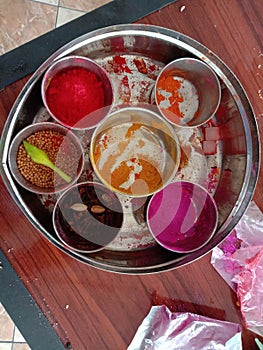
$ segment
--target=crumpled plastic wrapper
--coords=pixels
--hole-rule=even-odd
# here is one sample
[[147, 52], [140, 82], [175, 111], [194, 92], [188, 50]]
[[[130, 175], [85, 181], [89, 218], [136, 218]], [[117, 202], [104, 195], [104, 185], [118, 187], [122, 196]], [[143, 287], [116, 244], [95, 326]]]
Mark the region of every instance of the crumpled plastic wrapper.
[[263, 215], [254, 202], [251, 202], [246, 212], [236, 227], [226, 239], [217, 247], [213, 250], [211, 262], [218, 273], [222, 276], [232, 289], [236, 292], [245, 326], [252, 331], [263, 336]]
[[153, 306], [148, 314], [139, 327], [132, 341], [127, 350], [184, 350], [188, 349], [195, 350], [224, 350], [242, 350], [241, 331], [241, 326], [237, 324], [229, 322], [221, 321], [198, 315], [191, 313], [171, 312], [165, 305], [160, 306]]

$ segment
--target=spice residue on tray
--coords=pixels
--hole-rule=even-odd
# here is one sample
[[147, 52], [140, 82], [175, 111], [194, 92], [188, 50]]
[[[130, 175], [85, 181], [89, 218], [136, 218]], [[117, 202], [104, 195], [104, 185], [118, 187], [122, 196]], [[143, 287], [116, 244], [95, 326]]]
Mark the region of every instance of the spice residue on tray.
[[[52, 162], [69, 176], [74, 177], [78, 169], [80, 157], [80, 155], [74, 144], [64, 135], [56, 131], [50, 130], [43, 131], [37, 131], [24, 140], [44, 151]], [[66, 182], [51, 169], [44, 165], [38, 164], [33, 161], [28, 154], [23, 144], [18, 147], [17, 156], [17, 163], [18, 169], [24, 178], [31, 183], [42, 188], [53, 188], [56, 186], [64, 185]]]
[[157, 63], [148, 58], [135, 55], [116, 55], [101, 59], [96, 60], [110, 75], [114, 84], [114, 88], [115, 94], [114, 98], [116, 105], [126, 103], [154, 103], [154, 96], [153, 92], [156, 79], [162, 67]]
[[189, 81], [181, 77], [171, 75], [166, 76], [161, 76], [159, 80], [157, 81], [156, 92], [157, 103], [167, 118], [172, 122], [176, 124], [184, 124], [190, 122], [194, 117], [198, 110], [199, 102], [197, 91], [194, 85]]
[[101, 175], [112, 187], [127, 194], [147, 194], [156, 190], [162, 186], [161, 170], [164, 162], [164, 150], [153, 135], [153, 131], [149, 130], [147, 126], [139, 123], [131, 123], [127, 122], [107, 130], [102, 133], [98, 136], [94, 154], [94, 160]]

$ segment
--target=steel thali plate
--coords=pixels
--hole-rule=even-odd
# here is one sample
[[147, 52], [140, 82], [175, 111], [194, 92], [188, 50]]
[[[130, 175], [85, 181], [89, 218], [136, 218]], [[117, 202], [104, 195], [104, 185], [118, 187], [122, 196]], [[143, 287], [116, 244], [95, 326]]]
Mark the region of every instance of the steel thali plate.
[[[259, 166], [259, 138], [254, 114], [246, 95], [238, 80], [225, 64], [207, 48], [194, 40], [178, 32], [154, 26], [128, 24], [109, 27], [91, 32], [72, 41], [53, 54], [31, 77], [18, 97], [8, 117], [2, 136], [5, 141], [1, 151], [3, 179], [14, 200], [33, 225], [54, 245], [74, 258], [87, 264], [108, 271], [131, 274], [160, 272], [179, 267], [195, 260], [208, 252], [217, 245], [230, 233], [242, 216], [252, 197], [255, 188]], [[217, 112], [210, 122], [201, 127], [188, 129], [182, 128], [176, 130], [180, 143], [182, 155], [179, 170], [174, 178], [194, 181], [205, 187], [214, 196], [219, 210], [219, 223], [217, 231], [209, 243], [197, 251], [187, 254], [176, 254], [163, 249], [154, 242], [144, 219], [147, 198], [136, 200], [126, 196], [120, 197], [124, 210], [124, 224], [120, 233], [107, 249], [91, 254], [78, 253], [68, 249], [57, 237], [52, 226], [52, 211], [58, 195], [36, 195], [21, 188], [13, 179], [7, 163], [8, 150], [14, 136], [27, 125], [40, 121], [51, 121], [50, 116], [44, 107], [41, 97], [41, 81], [44, 73], [54, 61], [68, 55], [81, 55], [95, 60], [107, 70], [112, 80], [114, 89], [114, 103], [116, 108], [121, 105], [155, 104], [153, 91], [156, 78], [161, 69], [172, 60], [182, 57], [194, 57], [207, 63], [217, 73], [221, 86], [221, 102]], [[88, 153], [89, 141], [92, 134], [92, 129], [88, 136], [80, 131], [75, 131], [86, 149], [85, 168], [78, 182], [89, 180], [98, 181], [89, 162]]]

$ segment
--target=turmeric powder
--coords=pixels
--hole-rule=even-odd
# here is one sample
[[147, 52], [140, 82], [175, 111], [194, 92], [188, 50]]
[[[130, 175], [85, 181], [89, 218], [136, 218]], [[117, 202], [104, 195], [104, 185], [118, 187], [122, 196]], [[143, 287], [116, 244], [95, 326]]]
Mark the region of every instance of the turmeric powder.
[[[140, 123], [126, 123], [121, 126], [109, 129], [98, 137], [98, 142], [94, 150], [94, 159], [95, 163], [103, 177], [112, 188], [129, 195], [141, 195], [156, 192], [162, 185], [162, 177], [159, 170], [164, 159], [162, 150], [153, 138], [151, 132], [148, 133], [146, 127]], [[143, 131], [139, 130], [143, 127]]]
[[169, 95], [168, 99], [170, 103], [170, 106], [167, 106], [166, 110], [167, 109], [173, 113], [174, 113], [176, 117], [184, 117], [184, 112], [183, 114], [180, 110], [179, 103], [183, 102], [184, 101], [184, 97], [182, 95], [179, 91], [179, 90], [181, 86], [181, 81], [172, 76], [164, 76], [159, 79], [157, 86], [157, 102], [159, 106], [162, 101], [166, 100], [166, 97], [163, 92], [168, 93]]
[[[140, 166], [140, 172], [134, 172], [134, 168], [131, 164], [135, 162], [132, 158], [130, 161], [123, 161], [113, 172], [111, 176], [111, 185], [115, 188], [128, 194], [135, 194], [137, 195], [145, 192], [145, 186], [149, 187], [147, 192], [151, 193], [155, 191], [162, 186], [162, 180], [161, 176], [159, 172], [155, 166], [149, 162], [143, 159], [138, 158], [137, 161]], [[134, 176], [130, 182], [129, 179], [132, 172]], [[126, 187], [122, 187], [124, 183], [128, 183]], [[139, 184], [136, 187], [136, 181]], [[133, 192], [136, 191], [136, 193]]]

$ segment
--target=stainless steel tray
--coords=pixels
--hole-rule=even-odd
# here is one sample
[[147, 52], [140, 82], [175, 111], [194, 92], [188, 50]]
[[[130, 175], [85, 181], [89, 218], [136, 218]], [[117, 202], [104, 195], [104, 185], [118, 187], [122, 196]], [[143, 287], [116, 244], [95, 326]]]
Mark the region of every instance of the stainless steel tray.
[[[2, 175], [8, 189], [14, 200], [33, 225], [54, 245], [74, 258], [91, 266], [110, 271], [130, 274], [158, 272], [176, 268], [201, 257], [217, 245], [230, 233], [242, 216], [250, 201], [256, 184], [259, 166], [259, 141], [257, 127], [253, 111], [242, 87], [237, 79], [225, 64], [208, 49], [192, 39], [180, 33], [156, 26], [134, 25], [118, 25], [105, 28], [89, 33], [70, 42], [55, 53], [38, 69], [25, 86], [16, 101], [10, 113], [2, 135], [3, 146], [1, 150], [2, 165]], [[199, 250], [188, 254], [176, 254], [163, 249], [154, 242], [147, 228], [143, 215], [145, 207], [141, 205], [141, 200], [121, 197], [125, 214], [124, 225], [119, 235], [108, 248], [96, 253], [82, 254], [69, 250], [58, 239], [52, 226], [52, 210], [58, 196], [36, 195], [23, 189], [13, 180], [7, 161], [8, 150], [13, 137], [26, 126], [37, 121], [46, 121], [51, 119], [43, 105], [40, 90], [42, 77], [47, 68], [56, 60], [67, 55], [81, 55], [94, 59], [108, 71], [113, 81], [115, 107], [127, 103], [134, 105], [141, 104], [154, 104], [153, 88], [155, 80], [161, 68], [172, 60], [181, 57], [194, 57], [204, 61], [216, 72], [220, 81], [222, 98], [219, 109], [211, 122], [200, 128], [184, 129], [176, 129], [181, 144], [182, 154], [180, 169], [175, 178], [192, 180], [207, 188], [213, 195], [217, 203], [219, 212], [219, 223], [217, 231], [208, 244]], [[86, 163], [84, 171], [79, 181], [97, 180], [88, 159], [88, 147], [90, 136], [78, 131], [77, 134], [86, 148]], [[216, 151], [209, 155], [203, 153], [204, 138], [208, 137], [207, 128], [216, 127], [213, 131], [218, 131], [224, 136], [214, 143]]]

